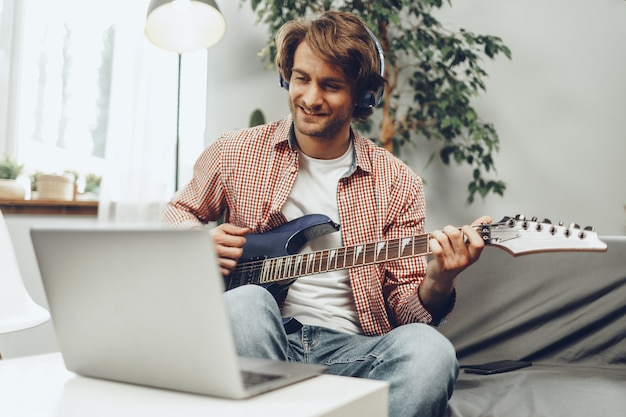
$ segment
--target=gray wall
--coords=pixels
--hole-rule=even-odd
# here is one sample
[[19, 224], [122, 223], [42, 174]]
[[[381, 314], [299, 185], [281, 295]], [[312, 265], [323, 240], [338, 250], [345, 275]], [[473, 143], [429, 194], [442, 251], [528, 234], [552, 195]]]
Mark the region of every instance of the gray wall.
[[[513, 51], [513, 60], [501, 59], [484, 62], [488, 73], [487, 92], [474, 101], [483, 120], [494, 123], [501, 139], [501, 149], [495, 160], [498, 174], [509, 185], [505, 197], [493, 196], [467, 207], [465, 189], [469, 172], [461, 168], [448, 169], [437, 162], [426, 168], [426, 160], [432, 150], [426, 147], [404, 150], [401, 157], [427, 180], [427, 226], [430, 230], [450, 224], [461, 225], [484, 213], [496, 218], [517, 213], [571, 223], [594, 226], [600, 234], [623, 234], [626, 216], [626, 166], [623, 162], [626, 154], [626, 47], [626, 2], [619, 0], [572, 1], [568, 0], [475, 0], [471, 2], [453, 1], [453, 7], [439, 13], [440, 20], [450, 27], [463, 27], [474, 32], [500, 36]], [[206, 137], [207, 144], [223, 131], [247, 126], [249, 115], [257, 106], [264, 111], [269, 121], [287, 115], [286, 93], [279, 88], [275, 71], [265, 69], [255, 53], [265, 45], [266, 33], [256, 22], [247, 2], [241, 10], [237, 1], [221, 1], [220, 6], [228, 23], [227, 32], [221, 43], [209, 50], [208, 111]]]

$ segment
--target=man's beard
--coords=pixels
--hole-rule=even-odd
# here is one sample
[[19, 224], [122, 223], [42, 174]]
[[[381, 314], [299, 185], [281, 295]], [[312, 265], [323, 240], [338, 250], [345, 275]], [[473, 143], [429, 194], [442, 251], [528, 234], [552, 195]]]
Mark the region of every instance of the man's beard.
[[[307, 117], [302, 114], [302, 108], [289, 99], [289, 106], [293, 117], [295, 130], [300, 133], [312, 137], [322, 139], [326, 138], [330, 139], [334, 139], [337, 134], [341, 132], [347, 122], [351, 121], [352, 113], [352, 108], [341, 109], [340, 112], [334, 112], [329, 115], [325, 112], [322, 120], [318, 123], [312, 124], [301, 120]], [[316, 111], [305, 108], [308, 113], [316, 114]]]

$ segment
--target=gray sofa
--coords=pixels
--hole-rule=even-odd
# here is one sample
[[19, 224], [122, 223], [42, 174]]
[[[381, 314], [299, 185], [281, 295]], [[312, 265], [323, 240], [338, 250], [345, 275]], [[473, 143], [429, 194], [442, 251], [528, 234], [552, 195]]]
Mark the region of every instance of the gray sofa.
[[525, 417], [558, 416], [613, 417], [626, 416], [626, 237], [600, 237], [608, 246], [607, 252], [561, 252], [543, 253], [514, 257], [499, 248], [487, 247], [479, 261], [459, 276], [457, 304], [449, 320], [440, 330], [455, 345], [460, 365], [466, 365], [508, 359], [532, 361], [532, 366], [502, 374], [480, 375], [461, 372], [448, 411], [449, 417]]

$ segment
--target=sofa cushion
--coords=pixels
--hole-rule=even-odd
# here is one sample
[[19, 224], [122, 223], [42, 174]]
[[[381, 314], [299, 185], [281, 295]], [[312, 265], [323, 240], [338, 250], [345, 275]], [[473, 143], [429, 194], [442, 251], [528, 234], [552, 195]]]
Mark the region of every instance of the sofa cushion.
[[499, 248], [487, 247], [479, 261], [459, 276], [457, 283], [457, 304], [448, 322], [439, 329], [455, 344], [460, 363], [476, 363], [507, 359], [515, 359], [552, 364], [574, 364], [594, 366], [626, 366], [626, 237], [602, 237], [608, 246], [607, 252], [569, 252], [543, 253], [513, 257]]
[[[451, 411], [453, 416], [543, 416], [604, 416], [625, 415], [626, 405], [626, 236], [600, 238], [608, 244], [608, 252], [560, 252], [534, 254], [515, 257], [496, 247], [487, 247], [478, 262], [460, 275], [457, 282], [457, 304], [448, 322], [439, 330], [455, 344], [460, 365], [508, 359], [532, 361], [533, 366], [503, 374], [486, 376], [461, 373], [451, 403]], [[622, 414], [612, 413], [618, 405]], [[571, 413], [563, 411], [569, 407], [573, 408]]]
[[626, 380], [623, 369], [552, 365], [533, 365], [533, 366], [508, 373], [484, 376], [475, 374], [463, 373], [459, 376], [448, 412], [448, 417], [552, 417], [556, 416], [571, 417], [580, 416], [591, 417], [615, 417], [624, 416], [626, 412]]

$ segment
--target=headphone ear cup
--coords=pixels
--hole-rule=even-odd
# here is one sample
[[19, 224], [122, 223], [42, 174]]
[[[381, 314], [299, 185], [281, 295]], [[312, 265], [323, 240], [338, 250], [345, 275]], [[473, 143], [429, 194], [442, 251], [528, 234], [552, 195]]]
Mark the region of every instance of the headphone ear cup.
[[279, 75], [279, 85], [283, 88], [288, 91], [289, 89], [289, 82], [288, 82], [284, 79], [282, 75]]
[[382, 87], [374, 94], [368, 91], [357, 101], [357, 107], [364, 108], [370, 108], [378, 106], [380, 104], [384, 90]]
[[371, 92], [366, 92], [357, 102], [356, 106], [362, 108], [370, 108], [375, 106], [376, 102], [375, 98]]

